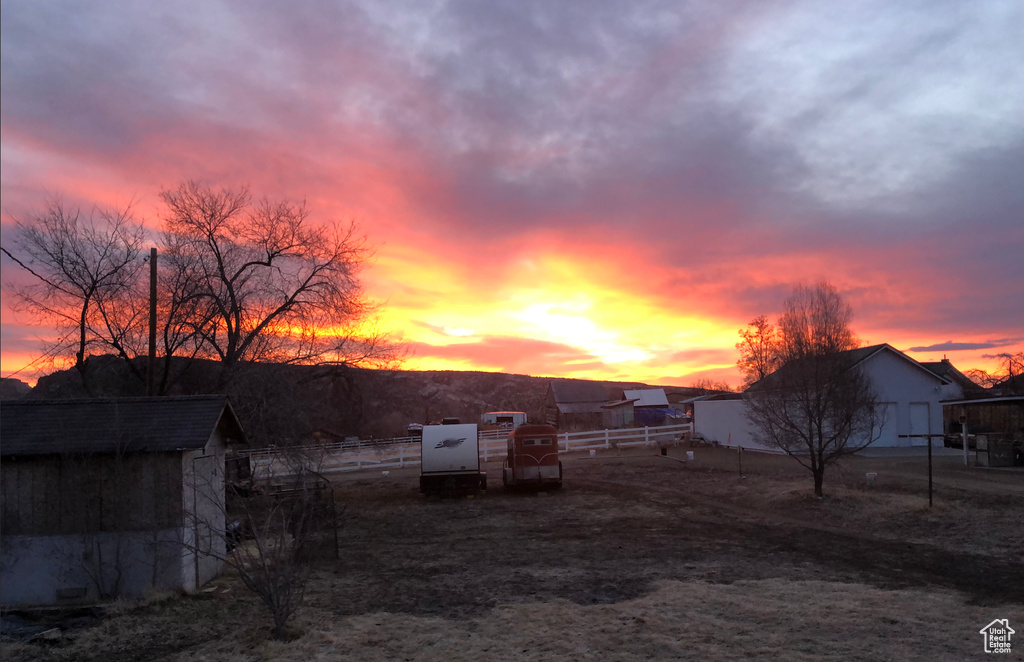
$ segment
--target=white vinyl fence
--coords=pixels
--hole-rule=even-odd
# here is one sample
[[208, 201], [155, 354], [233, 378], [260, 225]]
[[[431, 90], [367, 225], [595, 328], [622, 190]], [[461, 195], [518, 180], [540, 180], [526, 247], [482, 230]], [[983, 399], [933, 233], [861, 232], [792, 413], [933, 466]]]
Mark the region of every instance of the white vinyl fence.
[[[358, 441], [299, 447], [294, 449], [268, 448], [244, 451], [250, 458], [253, 477], [258, 481], [293, 475], [304, 467], [323, 473], [329, 473], [374, 468], [380, 469], [418, 467], [420, 463], [420, 437], [403, 437], [389, 440]], [[692, 434], [692, 426], [688, 423], [668, 426], [566, 433], [558, 433], [559, 452], [566, 452], [678, 443]], [[504, 457], [507, 451], [508, 430], [487, 430], [478, 434], [481, 461]]]

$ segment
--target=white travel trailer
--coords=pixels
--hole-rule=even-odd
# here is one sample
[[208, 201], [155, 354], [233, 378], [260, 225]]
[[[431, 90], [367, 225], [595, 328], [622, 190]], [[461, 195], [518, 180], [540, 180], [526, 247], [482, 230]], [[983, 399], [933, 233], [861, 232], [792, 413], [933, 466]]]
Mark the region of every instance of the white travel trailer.
[[480, 472], [477, 424], [458, 424], [456, 425], [425, 425], [422, 430], [420, 491], [427, 495], [436, 494], [440, 496], [461, 496], [477, 493], [481, 490], [486, 490], [486, 472]]

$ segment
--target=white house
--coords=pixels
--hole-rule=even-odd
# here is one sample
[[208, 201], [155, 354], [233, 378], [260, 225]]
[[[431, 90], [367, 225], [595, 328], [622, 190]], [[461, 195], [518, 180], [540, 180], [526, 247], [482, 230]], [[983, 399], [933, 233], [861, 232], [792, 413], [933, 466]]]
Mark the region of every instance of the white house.
[[[899, 435], [922, 434], [941, 434], [943, 430], [943, 417], [941, 401], [951, 380], [936, 374], [902, 352], [887, 344], [880, 344], [849, 351], [854, 365], [866, 373], [884, 409], [885, 421], [875, 447], [927, 446], [926, 438], [900, 438]], [[755, 431], [747, 418], [745, 402], [739, 397], [732, 400], [710, 400], [694, 402], [694, 431], [719, 444], [755, 449], [765, 449], [756, 440]], [[931, 445], [942, 446], [942, 438], [932, 438]]]
[[7, 605], [42, 605], [62, 602], [140, 596], [152, 589], [195, 589], [219, 574], [224, 556], [225, 478], [224, 452], [228, 441], [244, 443], [244, 435], [225, 395], [176, 397], [4, 402], [0, 412], [2, 509], [0, 603]]

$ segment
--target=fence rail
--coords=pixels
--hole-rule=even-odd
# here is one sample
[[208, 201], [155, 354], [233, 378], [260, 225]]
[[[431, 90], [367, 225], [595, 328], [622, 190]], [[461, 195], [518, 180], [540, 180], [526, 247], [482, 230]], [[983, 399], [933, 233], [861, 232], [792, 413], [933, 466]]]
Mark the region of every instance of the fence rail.
[[[249, 456], [253, 475], [256, 480], [267, 480], [294, 475], [302, 466], [322, 473], [332, 473], [372, 468], [387, 469], [419, 466], [421, 459], [420, 437], [401, 437], [396, 439], [337, 443], [289, 448], [266, 448], [243, 451]], [[625, 429], [558, 433], [558, 444], [561, 452], [568, 452], [664, 444], [677, 444], [692, 435], [692, 423], [676, 425]], [[506, 455], [507, 429], [479, 432], [478, 437], [480, 457], [484, 462]]]

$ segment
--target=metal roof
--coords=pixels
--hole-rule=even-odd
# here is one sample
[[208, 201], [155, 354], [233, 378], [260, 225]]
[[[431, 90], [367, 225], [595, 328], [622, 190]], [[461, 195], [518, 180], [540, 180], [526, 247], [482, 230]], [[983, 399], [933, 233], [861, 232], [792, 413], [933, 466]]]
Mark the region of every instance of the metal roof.
[[663, 388], [655, 389], [624, 390], [625, 399], [634, 399], [638, 400], [635, 406], [640, 407], [668, 407], [669, 404]]
[[599, 383], [582, 380], [559, 380], [550, 381], [550, 386], [556, 403], [560, 404], [569, 403], [605, 403], [609, 400], [607, 388]]
[[245, 436], [226, 395], [19, 401], [0, 402], [0, 454], [8, 456], [77, 453], [162, 452], [204, 448], [216, 428], [223, 423], [227, 434], [244, 444]]

